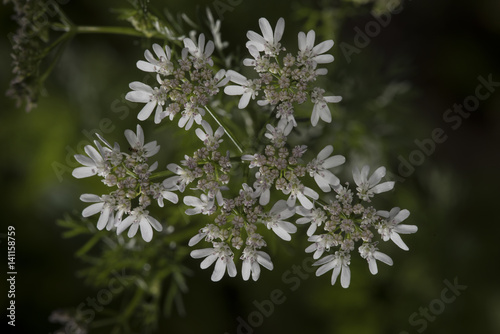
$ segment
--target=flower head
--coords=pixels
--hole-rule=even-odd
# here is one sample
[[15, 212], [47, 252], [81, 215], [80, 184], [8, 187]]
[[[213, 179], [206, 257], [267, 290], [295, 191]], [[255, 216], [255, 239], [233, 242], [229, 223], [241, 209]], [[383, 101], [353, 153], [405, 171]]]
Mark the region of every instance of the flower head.
[[324, 64], [333, 62], [334, 58], [331, 54], [323, 54], [331, 49], [334, 44], [333, 40], [326, 40], [315, 46], [314, 47], [315, 37], [315, 30], [310, 30], [307, 35], [303, 32], [299, 32], [298, 36], [299, 54], [299, 58], [304, 62], [312, 62], [314, 67], [318, 64]]
[[206, 258], [201, 262], [200, 266], [203, 270], [207, 268], [216, 262], [213, 273], [212, 272], [211, 280], [215, 282], [219, 281], [223, 276], [227, 268], [228, 275], [232, 277], [236, 276], [237, 272], [236, 267], [233, 261], [234, 254], [233, 253], [228, 245], [222, 242], [214, 242], [214, 248], [209, 248], [194, 250], [189, 254], [194, 258]]
[[329, 255], [312, 264], [316, 266], [320, 266], [316, 272], [316, 276], [319, 276], [333, 269], [331, 280], [331, 284], [334, 285], [340, 273], [341, 276], [341, 285], [344, 289], [349, 287], [351, 275], [349, 266], [350, 262], [350, 254], [340, 251], [336, 251], [334, 255]]
[[[194, 41], [189, 38], [183, 39], [184, 45], [192, 56], [197, 59], [207, 62], [211, 66], [213, 66], [213, 61], [210, 57], [214, 50], [214, 45], [213, 41], [209, 40], [205, 46], [205, 37], [203, 33], [199, 35], [197, 46]], [[195, 63], [195, 67], [197, 67], [196, 65]]]
[[224, 93], [228, 95], [241, 95], [241, 97], [238, 106], [239, 109], [243, 109], [249, 104], [250, 98], [255, 99], [256, 96], [260, 87], [253, 81], [248, 79], [244, 76], [232, 70], [228, 70], [226, 73], [226, 77], [228, 77], [230, 81], [235, 83], [239, 85], [229, 85], [224, 88]]
[[377, 215], [385, 219], [378, 225], [378, 231], [382, 237], [384, 241], [392, 240], [397, 246], [404, 250], [409, 250], [408, 246], [404, 243], [399, 234], [407, 234], [416, 233], [418, 230], [417, 226], [413, 225], [399, 224], [403, 221], [411, 214], [407, 209], [401, 210], [397, 206], [389, 211], [391, 212], [380, 210], [382, 211], [377, 211]]
[[142, 127], [139, 125], [137, 125], [137, 132], [135, 133], [130, 129], [125, 130], [125, 136], [130, 145], [132, 150], [139, 156], [150, 157], [154, 155], [160, 151], [160, 147], [155, 140], [144, 145], [144, 133]]
[[311, 125], [316, 126], [320, 118], [327, 123], [331, 123], [332, 119], [330, 110], [327, 103], [337, 103], [342, 100], [342, 96], [323, 96], [324, 90], [319, 88], [315, 88], [311, 94], [311, 100], [314, 104], [314, 105], [311, 117]]
[[392, 266], [393, 262], [391, 258], [387, 255], [378, 251], [378, 250], [373, 244], [365, 243], [359, 247], [359, 251], [362, 258], [366, 259], [368, 263], [370, 272], [374, 275], [378, 273], [378, 269], [377, 265], [376, 260], [378, 260], [388, 265]]
[[172, 74], [174, 67], [171, 61], [171, 49], [166, 45], [164, 50], [160, 45], [155, 43], [152, 48], [158, 58], [157, 60], [149, 50], [145, 50], [144, 55], [147, 61], [139, 60], [137, 63], [137, 67], [141, 70], [147, 72], [155, 72], [163, 75], [167, 75]]
[[245, 281], [247, 281], [251, 275], [253, 280], [257, 281], [260, 275], [261, 270], [259, 264], [269, 270], [273, 270], [273, 264], [269, 255], [262, 251], [258, 251], [251, 247], [246, 247], [243, 252], [241, 259], [243, 260], [242, 267], [242, 276]]
[[322, 191], [327, 192], [331, 191], [331, 187], [339, 185], [340, 182], [338, 178], [331, 172], [328, 169], [336, 167], [342, 165], [346, 160], [344, 156], [340, 155], [330, 156], [333, 151], [333, 147], [330, 144], [320, 151], [316, 158], [311, 161], [307, 166], [307, 169], [311, 177], [313, 177], [317, 184], [321, 189]]
[[353, 170], [353, 178], [357, 186], [358, 195], [360, 199], [366, 201], [370, 201], [370, 198], [377, 194], [391, 190], [394, 186], [395, 182], [391, 181], [386, 182], [379, 184], [381, 180], [385, 175], [386, 171], [385, 167], [380, 167], [368, 178], [370, 167], [366, 165], [362, 167], [361, 172], [356, 166]]
[[121, 234], [125, 230], [130, 227], [130, 228], [127, 234], [130, 238], [134, 237], [140, 227], [141, 235], [144, 241], [149, 242], [152, 240], [153, 232], [153, 228], [157, 231], [162, 231], [162, 225], [154, 218], [150, 216], [148, 211], [141, 208], [142, 207], [137, 207], [131, 211], [130, 215], [118, 224], [117, 229], [117, 234]]
[[82, 215], [84, 217], [88, 217], [98, 213], [100, 214], [97, 225], [97, 229], [101, 230], [105, 228], [109, 231], [114, 227], [115, 220], [113, 212], [114, 208], [115, 201], [113, 197], [108, 195], [103, 195], [102, 197], [92, 194], [83, 194], [79, 197], [81, 201], [94, 203], [83, 210]]
[[126, 94], [125, 99], [132, 102], [146, 103], [139, 113], [137, 118], [142, 121], [146, 120], [151, 114], [155, 109], [155, 115], [154, 120], [156, 124], [160, 123], [165, 116], [163, 111], [163, 107], [167, 98], [166, 93], [163, 87], [157, 88], [151, 88], [150, 86], [138, 81], [135, 81], [129, 84], [129, 86], [132, 90]]
[[278, 236], [284, 240], [288, 241], [292, 240], [291, 239], [290, 233], [295, 233], [297, 230], [296, 226], [289, 222], [284, 220], [291, 217], [295, 214], [295, 210], [290, 208], [284, 200], [277, 201], [269, 212], [270, 213], [265, 214], [262, 221], [265, 223], [268, 229], [272, 229]]
[[274, 32], [268, 20], [264, 18], [259, 18], [259, 26], [263, 35], [258, 34], [253, 31], [247, 31], [247, 37], [249, 40], [246, 44], [247, 48], [254, 47], [260, 52], [264, 51], [267, 54], [273, 56], [278, 55], [281, 49], [280, 41], [283, 35], [285, 24], [284, 18], [280, 18], [277, 23]]

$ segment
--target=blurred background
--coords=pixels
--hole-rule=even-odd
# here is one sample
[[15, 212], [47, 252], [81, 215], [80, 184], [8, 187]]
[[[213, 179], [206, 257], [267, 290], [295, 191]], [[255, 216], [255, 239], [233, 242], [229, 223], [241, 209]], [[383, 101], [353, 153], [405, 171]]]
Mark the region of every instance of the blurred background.
[[[412, 333], [500, 333], [500, 300], [498, 248], [499, 222], [495, 215], [498, 186], [500, 127], [500, 19], [500, 2], [484, 0], [407, 1], [395, 10], [394, 1], [281, 1], [218, 0], [212, 1], [151, 1], [149, 7], [174, 14], [183, 13], [196, 20], [207, 5], [222, 22], [222, 39], [230, 43], [226, 50], [242, 60], [245, 56], [246, 30], [258, 30], [258, 18], [265, 16], [273, 25], [280, 16], [286, 18], [284, 44], [296, 45], [297, 32], [315, 29], [319, 40], [334, 39], [335, 62], [328, 67], [327, 92], [345, 97], [342, 103], [332, 110], [334, 122], [312, 146], [323, 147], [328, 143], [355, 164], [385, 165], [397, 188], [382, 198], [381, 207], [399, 206], [412, 212], [407, 223], [419, 226], [419, 233], [403, 237], [411, 251], [405, 252], [392, 245], [385, 250], [394, 259], [394, 267], [379, 265], [379, 275], [371, 276], [364, 260], [352, 261], [352, 281], [348, 289], [330, 285], [330, 275], [315, 278], [304, 252], [307, 242], [296, 237], [291, 245], [280, 243], [270, 246], [276, 269], [263, 272], [258, 282], [244, 282], [239, 278], [210, 282], [210, 270], [202, 271], [198, 262], [185, 258], [184, 265], [192, 271], [184, 277], [189, 291], [183, 294], [185, 315], [174, 309], [169, 316], [161, 315], [157, 333], [332, 333], [347, 334]], [[64, 228], [55, 223], [65, 217], [78, 217], [84, 205], [78, 200], [80, 194], [99, 187], [98, 181], [75, 180], [70, 174], [75, 165], [72, 156], [89, 143], [89, 135], [100, 129], [109, 141], [124, 142], [123, 129], [134, 127], [138, 107], [123, 101], [129, 83], [144, 76], [134, 65], [154, 39], [102, 34], [81, 34], [69, 41], [46, 82], [37, 106], [28, 113], [22, 108], [16, 108], [14, 101], [1, 94], [0, 138], [3, 154], [0, 164], [3, 224], [0, 230], [2, 257], [7, 258], [5, 235], [10, 224], [16, 227], [16, 333], [53, 333], [62, 326], [48, 321], [54, 310], [75, 309], [89, 298], [96, 298], [102, 289], [87, 282], [80, 272], [89, 265], [74, 255], [92, 235], [63, 239]], [[128, 26], [128, 22], [117, 20], [112, 8], [127, 8], [130, 4], [120, 1], [92, 2], [62, 1], [65, 14], [77, 25]], [[7, 92], [11, 78], [9, 33], [16, 31], [12, 4], [5, 4], [0, 12], [0, 91]], [[169, 157], [160, 157], [160, 164], [183, 158], [181, 136], [175, 133], [150, 132], [159, 142], [176, 137], [178, 145], [168, 147]], [[447, 112], [465, 101], [473, 112]], [[2, 280], [1, 310], [7, 307], [5, 276]], [[377, 21], [372, 13], [378, 13], [386, 21]], [[105, 327], [89, 333], [109, 333]]]

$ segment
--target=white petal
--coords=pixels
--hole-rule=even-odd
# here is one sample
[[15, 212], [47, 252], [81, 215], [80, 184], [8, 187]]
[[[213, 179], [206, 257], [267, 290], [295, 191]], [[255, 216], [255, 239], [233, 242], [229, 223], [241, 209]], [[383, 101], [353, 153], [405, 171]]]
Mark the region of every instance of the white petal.
[[375, 251], [374, 254], [374, 258], [388, 265], [392, 266], [393, 264], [393, 262], [391, 258], [387, 255], [378, 251]]
[[276, 234], [277, 235], [282, 239], [286, 241], [290, 241], [291, 240], [291, 236], [280, 226], [278, 225], [276, 225], [272, 227], [272, 229]]
[[83, 194], [80, 196], [80, 200], [84, 202], [99, 202], [101, 201], [100, 197], [94, 194]]
[[95, 167], [77, 167], [72, 171], [72, 175], [76, 178], [83, 178], [92, 176], [97, 174], [97, 171]]
[[102, 230], [107, 225], [111, 211], [111, 208], [107, 206], [106, 206], [102, 212], [98, 220], [97, 227], [98, 230]]
[[262, 32], [265, 40], [271, 42], [273, 41], [273, 33], [272, 28], [268, 20], [264, 18], [260, 18], [259, 21], [259, 25]]
[[341, 286], [344, 288], [348, 288], [350, 283], [351, 274], [350, 269], [348, 266], [343, 265], [342, 267], [341, 280]]
[[139, 113], [138, 112], [137, 118], [142, 121], [146, 120], [151, 114], [155, 107], [157, 103], [156, 101], [150, 101], [143, 107]]
[[325, 169], [329, 169], [344, 164], [346, 160], [344, 156], [340, 155], [336, 155], [331, 157], [330, 157], [324, 161], [323, 165], [322, 165]]
[[375, 259], [370, 257], [371, 258], [367, 258], [368, 263], [370, 272], [372, 275], [376, 275], [378, 273], [378, 269], [377, 264]]
[[410, 234], [415, 233], [418, 231], [418, 227], [414, 225], [399, 224], [401, 225], [397, 225], [394, 229], [397, 233], [406, 234]]
[[139, 224], [137, 223], [133, 223], [130, 228], [127, 234], [129, 238], [131, 238], [135, 236], [139, 227]]
[[334, 41], [332, 40], [327, 40], [320, 43], [313, 48], [312, 51], [314, 54], [318, 55], [326, 52], [332, 48], [334, 44]]
[[243, 109], [248, 106], [250, 99], [252, 94], [249, 92], [245, 92], [241, 97], [239, 101], [238, 107], [239, 109]]
[[206, 249], [201, 249], [193, 250], [190, 254], [190, 256], [196, 259], [199, 258], [206, 257], [212, 254], [213, 250], [213, 248], [204, 248]]
[[407, 245], [406, 245], [402, 239], [399, 234], [393, 231], [390, 236], [390, 239], [399, 247], [404, 250], [408, 251], [409, 249]]
[[382, 166], [382, 167], [377, 168], [374, 172], [370, 177], [368, 181], [370, 185], [374, 185], [379, 183], [381, 179], [385, 176], [386, 172], [386, 168]]
[[101, 203], [96, 203], [91, 205], [87, 207], [83, 210], [82, 215], [84, 217], [88, 217], [98, 213], [103, 209], [104, 203], [105, 202], [99, 202]]
[[224, 93], [228, 95], [240, 95], [244, 94], [245, 88], [240, 86], [233, 85], [229, 85], [224, 88]]
[[212, 272], [211, 280], [215, 282], [219, 281], [223, 276], [225, 272], [226, 268], [226, 263], [220, 258], [219, 258], [216, 263], [214, 269], [213, 274]]

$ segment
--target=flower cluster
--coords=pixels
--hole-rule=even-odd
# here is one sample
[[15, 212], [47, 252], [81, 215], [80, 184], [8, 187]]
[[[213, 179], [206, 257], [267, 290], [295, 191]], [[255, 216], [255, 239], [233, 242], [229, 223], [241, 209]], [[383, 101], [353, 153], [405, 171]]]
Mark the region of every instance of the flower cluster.
[[214, 74], [211, 56], [214, 50], [214, 42], [208, 41], [205, 45], [205, 36], [200, 33], [197, 44], [189, 38], [184, 39], [185, 48], [183, 48], [179, 59], [175, 63], [172, 51], [167, 45], [164, 49], [159, 45], [154, 43], [153, 48], [156, 57], [147, 49], [144, 54], [146, 61], [138, 61], [137, 66], [141, 71], [156, 73], [159, 86], [154, 88], [144, 83], [136, 81], [130, 84], [131, 92], [127, 93], [126, 99], [133, 102], [146, 103], [138, 115], [138, 120], [146, 120], [155, 110], [154, 122], [158, 124], [167, 117], [172, 121], [178, 113], [182, 114], [177, 125], [187, 130], [191, 128], [194, 122], [200, 125], [205, 112], [204, 108], [208, 103], [210, 98], [219, 92], [219, 87], [226, 85], [225, 71], [221, 70]]
[[[191, 257], [202, 260], [200, 265], [204, 270], [214, 264], [211, 280], [218, 281], [227, 273], [231, 278], [237, 275], [237, 261], [241, 259], [241, 273], [244, 280], [260, 278], [261, 266], [271, 271], [274, 266], [270, 255], [263, 250], [267, 245], [261, 230], [270, 229], [282, 240], [289, 241], [298, 230], [296, 225], [310, 224], [306, 233], [311, 244], [305, 251], [313, 254], [318, 276], [333, 270], [331, 283], [335, 283], [339, 275], [342, 287], [349, 287], [351, 252], [357, 247], [361, 257], [367, 260], [370, 272], [378, 273], [377, 260], [392, 266], [391, 258], [378, 250], [377, 233], [382, 241], [391, 240], [402, 249], [409, 249], [399, 235], [418, 231], [416, 226], [399, 224], [409, 216], [409, 211], [395, 208], [389, 211], [378, 210], [369, 204], [374, 196], [393, 189], [394, 181], [381, 182], [387, 171], [381, 166], [369, 177], [369, 166], [353, 170], [355, 193], [347, 185], [342, 186], [335, 169], [345, 163], [345, 156], [333, 154], [333, 145], [327, 145], [316, 155], [306, 160], [307, 145], [290, 146], [288, 138], [297, 125], [293, 108], [309, 99], [312, 103], [311, 124], [315, 127], [320, 119], [328, 123], [332, 120], [327, 103], [341, 102], [340, 96], [324, 96], [326, 90], [312, 85], [318, 76], [326, 74], [327, 70], [318, 66], [333, 62], [333, 56], [325, 53], [334, 45], [331, 39], [315, 45], [315, 31], [298, 34], [298, 54], [281, 54], [287, 51], [280, 43], [284, 30], [284, 19], [279, 19], [274, 30], [265, 18], [259, 20], [262, 35], [249, 30], [246, 45], [252, 57], [244, 60], [244, 65], [252, 67], [259, 77], [251, 80], [232, 70], [214, 72], [211, 56], [215, 45], [200, 33], [197, 45], [192, 39], [185, 39], [180, 58], [173, 62], [173, 51], [167, 46], [152, 45], [155, 56], [147, 49], [145, 53], [146, 61], [139, 61], [136, 66], [143, 71], [155, 73], [160, 87], [153, 88], [143, 83], [133, 82], [126, 97], [130, 101], [146, 103], [138, 115], [139, 120], [146, 120], [155, 111], [154, 122], [159, 123], [168, 116], [171, 121], [180, 112], [179, 126], [189, 130], [195, 123], [199, 125], [194, 132], [203, 144], [191, 155], [185, 155], [180, 164], [170, 163], [166, 168], [173, 174], [160, 183], [151, 182], [151, 173], [157, 166], [146, 161], [160, 150], [156, 142], [145, 144], [141, 126], [137, 126], [137, 134], [129, 130], [125, 132], [132, 154], [122, 153], [117, 143], [112, 147], [103, 138], [84, 149], [88, 156], [77, 155], [76, 159], [85, 166], [73, 171], [75, 177], [102, 176], [105, 184], [119, 189], [102, 196], [83, 194], [81, 200], [94, 203], [83, 211], [84, 217], [99, 213], [98, 229], [115, 228], [119, 234], [129, 227], [128, 235], [132, 237], [140, 227], [143, 240], [151, 241], [153, 228], [160, 231], [162, 227], [158, 221], [149, 215], [147, 208], [154, 198], [162, 208], [164, 198], [176, 204], [179, 199], [174, 192], [192, 192], [182, 198], [188, 216], [202, 214], [205, 222], [187, 244], [191, 247], [203, 242], [211, 246], [191, 251]], [[243, 109], [262, 92], [263, 97], [256, 102], [259, 107], [274, 109], [276, 118], [256, 137], [258, 150], [249, 152], [242, 149], [208, 106], [221, 87], [230, 81], [235, 84], [224, 87], [225, 94], [240, 96], [238, 106]], [[225, 133], [243, 155], [233, 156], [221, 147]], [[216, 130], [203, 118], [206, 109], [219, 125]], [[326, 198], [322, 200], [319, 189]]]
[[[349, 266], [352, 252], [355, 248], [357, 243], [361, 243], [358, 250], [362, 258], [366, 259], [371, 273], [375, 275], [378, 271], [376, 261], [377, 260], [389, 265], [393, 264], [392, 259], [384, 253], [379, 252], [377, 247], [378, 241], [374, 239], [377, 232], [383, 241], [392, 240], [402, 249], [409, 250], [397, 233], [416, 233], [417, 227], [413, 225], [399, 224], [409, 216], [409, 211], [394, 207], [390, 212], [384, 211], [377, 211], [374, 207], [362, 205], [371, 202], [365, 191], [361, 191], [360, 187], [378, 188], [377, 194], [393, 189], [394, 182], [386, 182], [379, 184], [381, 179], [385, 174], [385, 167], [379, 167], [368, 180], [369, 166], [364, 166], [361, 176], [357, 167], [353, 172], [353, 176], [358, 187], [358, 203], [353, 203], [354, 197], [348, 183], [344, 186], [340, 185], [334, 188], [336, 193], [336, 200], [326, 204], [320, 204], [311, 209], [298, 208], [297, 213], [304, 217], [297, 219], [296, 224], [310, 224], [307, 234], [312, 244], [306, 248], [306, 253], [313, 253], [313, 259], [320, 259], [313, 265], [320, 266], [315, 274], [319, 276], [333, 269], [331, 281], [333, 286], [340, 273], [342, 287], [347, 288], [350, 283], [350, 271]], [[321, 225], [323, 234], [314, 234]], [[325, 252], [330, 254], [321, 258]]]
[[[100, 213], [96, 228], [111, 230], [115, 228], [118, 234], [129, 228], [128, 236], [133, 237], [140, 228], [142, 238], [148, 242], [152, 240], [153, 228], [157, 231], [162, 231], [162, 226], [155, 217], [150, 216], [147, 208], [155, 199], [159, 206], [163, 207], [165, 199], [173, 203], [178, 203], [178, 196], [171, 190], [176, 190], [174, 185], [168, 186], [168, 183], [156, 183], [151, 181], [151, 174], [157, 167], [157, 162], [149, 164], [147, 159], [158, 153], [160, 148], [155, 141], [144, 144], [144, 134], [141, 126], [137, 124], [137, 133], [130, 130], [125, 130], [125, 136], [130, 146], [130, 154], [120, 151], [120, 146], [116, 142], [113, 147], [103, 138], [99, 136], [99, 141], [94, 141], [95, 147], [89, 145], [85, 146], [86, 155], [75, 155], [75, 159], [84, 166], [73, 169], [72, 175], [77, 178], [83, 178], [96, 175], [103, 178], [102, 182], [108, 186], [117, 189], [107, 194], [100, 196], [92, 194], [84, 194], [79, 198], [84, 202], [94, 203], [83, 210], [82, 215], [88, 217]], [[134, 208], [131, 203], [138, 203]]]
[[335, 43], [331, 40], [324, 41], [315, 46], [315, 32], [311, 29], [306, 35], [303, 31], [298, 34], [298, 42], [299, 50], [297, 54], [286, 53], [281, 59], [279, 55], [287, 51], [281, 46], [280, 41], [283, 35], [285, 24], [283, 18], [279, 19], [273, 32], [271, 25], [265, 18], [260, 18], [259, 23], [262, 35], [252, 31], [247, 32], [248, 41], [246, 45], [252, 58], [248, 58], [243, 61], [244, 66], [253, 67], [259, 77], [255, 79], [248, 79], [235, 71], [229, 70], [226, 75], [235, 85], [226, 86], [224, 92], [229, 95], [241, 95], [238, 107], [241, 109], [246, 107], [251, 99], [255, 99], [260, 93], [263, 97], [256, 102], [261, 106], [268, 105], [275, 109], [276, 117], [297, 126], [294, 116], [294, 104], [301, 104], [307, 101], [308, 97], [314, 105], [311, 117], [312, 126], [316, 126], [320, 118], [329, 124], [332, 119], [327, 103], [334, 103], [342, 101], [340, 96], [323, 96], [325, 91], [318, 87], [311, 86], [316, 80], [317, 76], [327, 74], [327, 69], [318, 67], [318, 65], [331, 63], [334, 59], [332, 55], [326, 53]]

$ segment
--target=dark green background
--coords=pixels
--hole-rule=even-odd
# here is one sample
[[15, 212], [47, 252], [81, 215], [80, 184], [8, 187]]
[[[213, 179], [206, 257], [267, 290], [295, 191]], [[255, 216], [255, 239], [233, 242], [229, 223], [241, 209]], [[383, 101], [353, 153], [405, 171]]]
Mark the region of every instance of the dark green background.
[[[211, 282], [209, 271], [199, 270], [198, 261], [189, 261], [195, 275], [188, 278], [189, 292], [185, 297], [187, 316], [181, 317], [175, 314], [161, 322], [161, 333], [237, 333], [238, 317], [245, 319], [256, 309], [255, 303], [267, 299], [276, 288], [284, 292], [280, 302], [254, 333], [337, 333], [341, 334], [415, 333], [423, 327], [409, 324], [409, 317], [441, 296], [447, 279], [468, 287], [432, 321], [428, 322], [425, 333], [500, 333], [500, 303], [498, 246], [499, 224], [498, 214], [499, 130], [500, 88], [481, 103], [480, 107], [454, 131], [442, 120], [445, 111], [474, 93], [480, 76], [492, 75], [493, 81], [500, 82], [500, 1], [444, 1], [415, 0], [405, 3], [403, 11], [392, 17], [391, 23], [348, 63], [339, 48], [342, 42], [354, 45], [355, 26], [362, 28], [372, 19], [366, 6], [354, 6], [338, 1], [244, 1], [223, 15], [223, 39], [229, 41], [231, 50], [241, 52], [249, 29], [257, 30], [257, 19], [264, 16], [275, 22], [281, 15], [286, 21], [285, 35], [291, 42], [306, 23], [315, 18], [300, 16], [300, 6], [323, 7], [323, 18], [348, 17], [338, 23], [325, 20], [322, 29], [337, 29], [329, 32], [334, 38], [336, 93], [345, 96], [347, 116], [341, 122], [348, 129], [352, 122], [362, 122], [364, 130], [386, 143], [387, 169], [396, 174], [400, 156], [407, 158], [417, 147], [413, 141], [429, 138], [434, 128], [443, 128], [447, 139], [388, 196], [387, 204], [411, 210], [409, 223], [419, 226], [418, 234], [404, 237], [411, 250], [407, 253], [392, 246], [388, 252], [395, 262], [392, 268], [380, 264], [378, 276], [371, 276], [365, 263], [353, 265], [351, 286], [347, 289], [329, 285], [329, 277], [300, 276], [287, 272], [303, 262], [307, 255], [301, 251], [307, 242], [296, 242], [296, 249], [286, 247], [274, 256], [275, 270], [271, 273], [264, 271], [258, 282], [243, 282], [240, 278]], [[68, 148], [75, 150], [86, 138], [82, 131], [97, 129], [102, 118], [109, 118], [115, 126], [107, 135], [110, 141], [123, 141], [123, 129], [133, 126], [138, 109], [130, 108], [130, 115], [121, 121], [123, 114], [110, 112], [112, 103], [128, 91], [128, 83], [143, 77], [134, 64], [142, 55], [145, 43], [137, 38], [102, 35], [76, 36], [46, 85], [47, 90], [37, 109], [27, 114], [2, 95], [0, 120], [2, 217], [1, 233], [6, 233], [8, 224], [17, 227], [16, 333], [48, 333], [58, 328], [47, 320], [54, 309], [75, 307], [89, 297], [95, 297], [98, 291], [85, 286], [75, 272], [84, 265], [72, 255], [86, 240], [61, 238], [62, 229], [54, 223], [67, 212], [77, 214], [83, 207], [78, 198], [80, 193], [89, 191], [86, 182], [74, 180], [68, 171], [58, 180], [52, 163], [67, 164]], [[406, 99], [394, 102], [402, 109], [392, 108], [385, 121], [398, 135], [386, 136], [380, 127], [371, 128], [372, 102], [383, 86], [393, 81], [405, 82], [409, 90]], [[84, 2], [71, 1], [63, 7], [75, 23], [85, 25], [128, 25], [115, 19], [109, 8], [126, 4], [118, 1]], [[0, 91], [6, 91], [10, 78], [8, 33], [16, 29], [10, 20], [11, 6], [3, 6], [0, 13], [2, 34], [0, 42]], [[213, 2], [186, 1], [151, 2], [157, 9], [167, 5], [173, 12], [185, 12], [194, 17], [196, 5], [213, 6]], [[2, 277], [1, 308], [5, 309], [5, 281]], [[2, 259], [6, 258], [5, 243], [2, 239]], [[348, 146], [350, 142], [337, 144], [333, 136], [333, 146]], [[345, 12], [336, 12], [337, 7], [347, 8]], [[3, 273], [7, 260], [1, 260]], [[176, 160], [183, 152], [175, 152]]]

